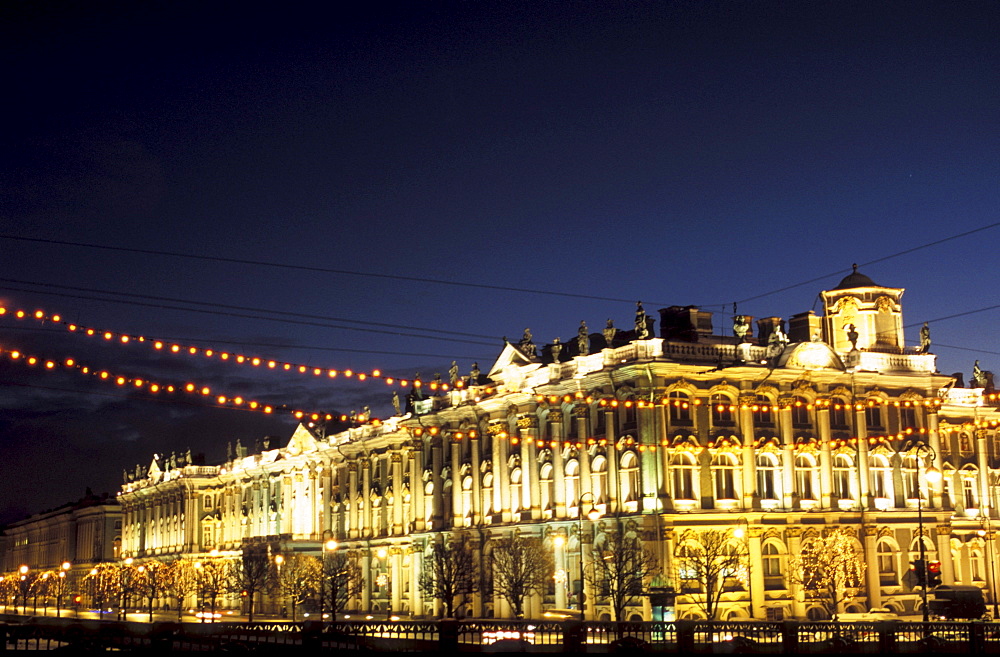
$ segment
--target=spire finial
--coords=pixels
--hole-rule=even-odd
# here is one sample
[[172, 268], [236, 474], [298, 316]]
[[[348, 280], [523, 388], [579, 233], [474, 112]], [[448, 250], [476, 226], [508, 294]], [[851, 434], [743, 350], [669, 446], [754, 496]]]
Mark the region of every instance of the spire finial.
[[853, 269], [853, 273], [855, 273], [856, 274], [858, 269], [858, 265], [855, 263], [853, 264], [852, 265]]

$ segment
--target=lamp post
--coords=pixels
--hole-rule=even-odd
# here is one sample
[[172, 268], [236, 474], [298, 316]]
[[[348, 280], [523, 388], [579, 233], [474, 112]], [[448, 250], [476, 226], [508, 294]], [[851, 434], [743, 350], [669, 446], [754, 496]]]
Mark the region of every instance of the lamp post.
[[324, 581], [321, 586], [320, 599], [320, 619], [324, 620], [324, 611], [325, 591], [328, 584], [330, 593], [330, 601], [331, 619], [336, 621], [336, 599], [338, 582], [336, 580], [339, 574], [336, 571], [336, 564], [326, 555], [335, 553], [339, 545], [337, 541], [333, 539], [329, 539], [324, 543], [323, 548], [322, 572]]
[[62, 597], [66, 591], [69, 583], [67, 577], [72, 564], [68, 561], [66, 561], [61, 564], [61, 569], [58, 574], [59, 580], [56, 584], [57, 586], [57, 618], [61, 617], [61, 605]]
[[274, 556], [274, 561], [277, 573], [277, 586], [279, 602], [279, 607], [282, 617], [284, 617], [284, 612], [281, 577], [281, 568], [284, 561], [284, 555], [278, 554]]
[[[928, 580], [929, 573], [927, 568], [926, 551], [923, 534], [923, 488], [926, 488], [929, 496], [930, 490], [926, 484], [939, 481], [942, 474], [933, 465], [935, 454], [934, 450], [924, 443], [919, 443], [915, 449], [915, 453], [925, 486], [919, 488], [917, 497], [918, 507], [918, 535], [919, 557], [922, 570], [921, 577], [922, 619], [925, 624], [929, 621], [929, 613], [927, 596]], [[930, 461], [931, 465], [925, 465], [925, 461]]]
[[738, 524], [733, 534], [736, 538], [745, 540], [746, 546], [746, 566], [747, 590], [749, 601], [749, 615], [751, 619], [755, 619], [755, 613], [753, 599], [752, 576], [751, 568], [752, 564], [749, 553], [750, 531], [749, 522], [746, 518], [741, 516], [738, 520]]
[[[22, 614], [26, 614], [26, 606], [27, 596], [30, 586], [30, 582], [28, 577], [29, 569], [28, 565], [21, 565], [19, 569], [19, 587], [22, 597]], [[16, 600], [15, 602], [15, 610], [16, 608]]]
[[581, 494], [578, 502], [579, 528], [579, 540], [580, 562], [579, 573], [580, 579], [579, 606], [581, 614], [581, 621], [585, 620], [585, 606], [586, 602], [585, 585], [585, 561], [584, 538], [584, 524], [583, 503], [585, 499], [589, 497], [591, 507], [586, 516], [590, 520], [592, 524], [598, 520], [602, 514], [596, 507], [596, 500], [593, 493], [589, 491]]
[[997, 593], [995, 567], [992, 556], [992, 551], [991, 547], [994, 537], [990, 524], [990, 518], [985, 515], [980, 517], [980, 521], [981, 529], [977, 532], [979, 536], [983, 537], [986, 543], [986, 557], [990, 567], [991, 592], [992, 602], [994, 610], [993, 619], [996, 620], [1000, 619], [1000, 604], [998, 604]]
[[384, 577], [383, 581], [386, 585], [387, 599], [387, 619], [391, 620], [393, 615], [392, 611], [393, 607], [392, 602], [392, 572], [391, 559], [389, 559], [389, 551], [384, 547], [380, 547], [377, 551], [377, 555], [380, 560], [385, 560], [386, 568], [386, 573], [380, 575], [380, 578]]

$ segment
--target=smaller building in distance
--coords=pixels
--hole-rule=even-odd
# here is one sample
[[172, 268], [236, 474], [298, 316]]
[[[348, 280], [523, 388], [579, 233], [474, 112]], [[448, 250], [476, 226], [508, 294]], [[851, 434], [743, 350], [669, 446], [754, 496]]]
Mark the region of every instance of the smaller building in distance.
[[88, 572], [96, 563], [116, 561], [120, 557], [122, 516], [121, 508], [116, 498], [107, 494], [97, 495], [88, 490], [82, 499], [10, 524], [4, 531], [0, 541], [0, 572], [15, 572], [25, 565], [32, 571], [59, 569], [64, 563], [69, 562], [73, 572]]

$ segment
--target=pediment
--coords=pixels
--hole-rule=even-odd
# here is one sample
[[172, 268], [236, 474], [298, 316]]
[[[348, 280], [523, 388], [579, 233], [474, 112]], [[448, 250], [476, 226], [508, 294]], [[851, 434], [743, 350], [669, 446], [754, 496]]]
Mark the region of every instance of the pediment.
[[148, 470], [147, 473], [148, 478], [155, 483], [160, 481], [161, 477], [162, 479], [163, 472], [159, 465], [157, 456], [154, 457]]
[[285, 450], [291, 455], [296, 455], [316, 451], [318, 447], [315, 437], [304, 425], [300, 423], [291, 437]]
[[507, 342], [503, 350], [489, 371], [488, 378], [492, 379], [499, 378], [504, 379], [503, 374], [505, 370], [509, 371], [510, 366], [521, 367], [528, 365], [540, 366], [540, 362], [527, 356], [511, 343]]

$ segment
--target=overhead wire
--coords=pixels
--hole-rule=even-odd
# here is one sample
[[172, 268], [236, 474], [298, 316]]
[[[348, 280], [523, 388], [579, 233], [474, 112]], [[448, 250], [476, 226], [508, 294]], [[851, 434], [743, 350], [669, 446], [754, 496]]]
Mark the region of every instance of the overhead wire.
[[[232, 310], [280, 315], [335, 322], [345, 322], [385, 328], [397, 328], [486, 339], [495, 339], [495, 336], [442, 329], [417, 327], [410, 325], [402, 325], [319, 315], [280, 310], [274, 310], [213, 302], [205, 302], [143, 294], [120, 292], [90, 288], [42, 283], [12, 279], [0, 278], [0, 283], [9, 283], [100, 294], [121, 296], [162, 302], [177, 303], [203, 307], [224, 308]], [[352, 330], [369, 330], [356, 327], [331, 327]], [[3, 287], [23, 292], [36, 292], [32, 290]], [[427, 337], [417, 335], [407, 334], [416, 337]], [[96, 299], [107, 301], [116, 301], [108, 299]], [[80, 297], [93, 300], [93, 297]], [[179, 309], [174, 307], [166, 307], [170, 309]]]
[[[495, 343], [476, 340], [429, 335], [414, 334], [403, 331], [392, 331], [370, 328], [340, 326], [319, 322], [292, 319], [280, 317], [270, 317], [245, 313], [233, 312], [214, 311], [204, 308], [188, 308], [158, 303], [150, 303], [138, 301], [130, 301], [126, 303], [136, 306], [170, 310], [177, 310], [204, 314], [274, 322], [362, 332], [368, 332], [441, 341], [456, 342], [494, 347]], [[32, 290], [4, 286], [3, 289], [45, 295], [88, 300], [120, 302], [116, 300], [73, 294]], [[218, 304], [206, 304], [214, 307]]]
[[[1000, 221], [991, 224], [953, 235], [910, 248], [885, 256], [859, 264], [859, 268], [879, 263], [924, 249], [990, 229], [1000, 227]], [[761, 298], [827, 279], [847, 272], [847, 269], [841, 269], [830, 273], [749, 297], [738, 300], [734, 303], [743, 303]], [[726, 304], [707, 304], [711, 305], [728, 305]]]
[[314, 266], [218, 256], [210, 256], [172, 251], [103, 245], [91, 243], [41, 238], [33, 238], [0, 233], [0, 239], [98, 249], [149, 255], [184, 258], [195, 260], [247, 265], [333, 274], [385, 279], [501, 291], [627, 303], [635, 303], [636, 300], [529, 288], [524, 288], [431, 278], [349, 270]]

